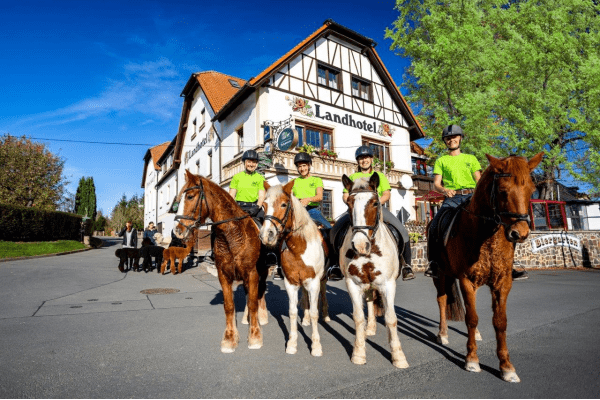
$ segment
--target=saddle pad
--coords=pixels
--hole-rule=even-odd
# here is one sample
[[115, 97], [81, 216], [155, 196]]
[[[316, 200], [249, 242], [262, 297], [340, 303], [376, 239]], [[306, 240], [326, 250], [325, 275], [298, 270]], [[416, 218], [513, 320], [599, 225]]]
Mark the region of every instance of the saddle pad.
[[[335, 238], [333, 238], [333, 244], [335, 249], [340, 249], [342, 246], [346, 235], [350, 227], [350, 224], [347, 225], [338, 230]], [[402, 238], [400, 234], [394, 226], [390, 224], [384, 222], [392, 234], [392, 235], [397, 246], [400, 243], [404, 244]]]
[[428, 235], [433, 242], [438, 242], [441, 238], [443, 241], [443, 245], [445, 246], [449, 238], [452, 227], [457, 216], [462, 207], [455, 208], [446, 208], [440, 211], [439, 210], [439, 215], [436, 219], [436, 224], [432, 223], [429, 228]]

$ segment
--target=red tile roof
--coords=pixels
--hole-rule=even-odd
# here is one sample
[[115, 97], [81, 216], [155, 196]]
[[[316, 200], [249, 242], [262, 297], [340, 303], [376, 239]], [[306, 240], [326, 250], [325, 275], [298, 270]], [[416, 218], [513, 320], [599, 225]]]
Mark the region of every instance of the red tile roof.
[[[242, 79], [214, 71], [206, 71], [194, 74], [196, 78], [207, 98], [215, 114], [219, 112], [224, 105], [245, 85], [246, 81]], [[239, 88], [234, 87], [230, 82], [230, 80], [237, 82]]]
[[154, 169], [156, 170], [160, 170], [160, 166], [157, 163], [170, 143], [169, 141], [168, 141], [161, 144], [151, 148], [150, 151], [154, 165]]

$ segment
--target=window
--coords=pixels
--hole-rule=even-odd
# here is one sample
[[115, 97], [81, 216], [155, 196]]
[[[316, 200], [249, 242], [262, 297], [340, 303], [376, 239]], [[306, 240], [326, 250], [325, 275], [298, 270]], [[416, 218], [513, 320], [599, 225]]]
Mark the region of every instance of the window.
[[243, 130], [243, 126], [237, 130], [238, 143], [238, 151], [241, 152], [244, 150], [244, 143]]
[[332, 202], [332, 190], [329, 190], [323, 189], [323, 199], [319, 207], [319, 208], [326, 219], [332, 219], [333, 217]]
[[412, 166], [413, 174], [416, 175], [428, 176], [429, 174], [428, 172], [430, 168], [427, 165], [425, 160], [416, 158], [412, 158]]
[[384, 142], [380, 142], [372, 139], [362, 137], [362, 144], [370, 147], [375, 157], [383, 161], [383, 160], [387, 161], [391, 161], [390, 156], [389, 148], [389, 144]]
[[240, 86], [238, 82], [232, 79], [230, 79], [228, 80], [232, 87], [239, 89], [240, 89]]
[[195, 118], [193, 121], [193, 133], [191, 137], [191, 141], [193, 141], [195, 139], [197, 131], [197, 121]]
[[325, 66], [319, 63], [317, 72], [318, 76], [317, 82], [321, 85], [326, 86], [332, 89], [340, 91], [342, 90], [342, 84], [341, 73], [337, 70], [331, 67]]
[[208, 177], [212, 176], [212, 151], [211, 149], [208, 153]]
[[200, 131], [204, 128], [205, 124], [205, 109], [202, 109], [202, 110], [200, 114], [200, 122], [198, 130], [198, 132]]
[[371, 84], [363, 80], [353, 77], [351, 82], [352, 88], [352, 94], [354, 97], [358, 97], [364, 100], [372, 101]]
[[200, 175], [200, 160], [199, 158], [196, 162], [196, 174]]
[[295, 128], [298, 132], [299, 139], [298, 146], [303, 146], [301, 145], [307, 144], [319, 149], [322, 148], [330, 150], [333, 150], [332, 130], [314, 125], [302, 123], [302, 125], [297, 124]]
[[535, 200], [531, 199], [531, 211], [533, 219], [532, 229], [536, 230], [540, 230], [563, 229], [567, 230], [568, 226], [566, 222], [565, 202], [541, 200]]

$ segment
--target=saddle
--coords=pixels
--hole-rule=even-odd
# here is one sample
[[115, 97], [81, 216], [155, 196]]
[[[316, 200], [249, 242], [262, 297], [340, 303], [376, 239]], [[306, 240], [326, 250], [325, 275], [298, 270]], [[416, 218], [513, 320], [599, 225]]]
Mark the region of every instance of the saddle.
[[438, 212], [441, 214], [435, 219], [435, 223], [432, 223], [429, 227], [427, 235], [428, 238], [435, 243], [446, 245], [450, 237], [455, 237], [456, 229], [453, 229], [455, 220], [460, 213], [471, 201], [467, 200], [455, 208], [446, 208]]
[[[344, 239], [351, 225], [346, 223], [344, 227], [343, 225], [337, 232], [335, 230], [331, 230], [335, 237], [331, 237], [330, 241], [334, 249], [339, 249], [342, 247]], [[392, 235], [397, 246], [399, 247], [400, 244], [404, 245], [404, 242], [400, 233], [394, 226], [386, 222], [385, 223], [386, 225], [392, 234]]]

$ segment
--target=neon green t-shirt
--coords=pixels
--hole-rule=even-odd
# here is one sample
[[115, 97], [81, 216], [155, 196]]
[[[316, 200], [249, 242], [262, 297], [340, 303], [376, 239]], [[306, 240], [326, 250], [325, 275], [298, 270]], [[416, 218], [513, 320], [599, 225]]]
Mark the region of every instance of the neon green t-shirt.
[[476, 182], [472, 174], [482, 168], [476, 157], [472, 155], [462, 153], [456, 156], [445, 155], [436, 160], [433, 171], [434, 175], [442, 175], [442, 181], [445, 188], [453, 190], [464, 189], [471, 189], [476, 187]]
[[[386, 190], [391, 190], [391, 187], [385, 175], [377, 171], [375, 171], [371, 173], [360, 172], [356, 172], [348, 177], [353, 181], [359, 178], [364, 177], [370, 178], [374, 172], [379, 175], [379, 179], [378, 194], [380, 198]], [[344, 188], [343, 192], [346, 193], [349, 192]]]
[[[322, 178], [311, 176], [306, 178], [299, 177], [294, 180], [293, 193], [298, 199], [302, 199], [315, 196], [318, 187], [323, 187]], [[309, 205], [312, 206], [317, 206], [320, 204], [317, 202], [310, 202]]]
[[264, 176], [256, 172], [249, 174], [244, 171], [241, 171], [234, 176], [229, 187], [237, 190], [235, 200], [245, 202], [256, 202], [258, 199], [259, 190], [264, 190], [263, 182], [265, 181]]

